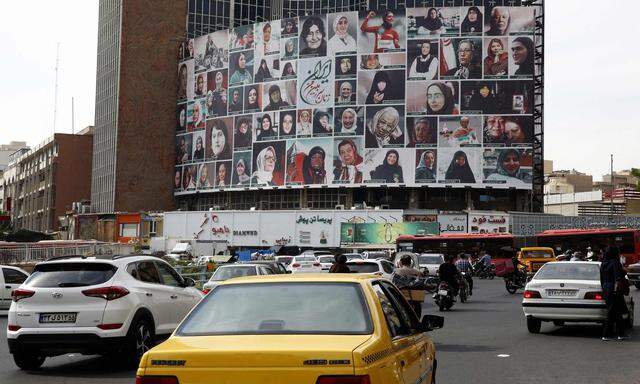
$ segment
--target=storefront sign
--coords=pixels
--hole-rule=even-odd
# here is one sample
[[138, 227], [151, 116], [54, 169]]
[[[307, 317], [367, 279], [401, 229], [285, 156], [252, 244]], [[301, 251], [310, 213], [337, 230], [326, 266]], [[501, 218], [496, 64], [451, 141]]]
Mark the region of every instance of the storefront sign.
[[501, 214], [470, 212], [468, 214], [468, 223], [469, 233], [481, 233], [492, 234], [509, 233], [509, 214]]
[[438, 215], [438, 219], [440, 231], [441, 234], [452, 233], [467, 233], [467, 213], [443, 213]]

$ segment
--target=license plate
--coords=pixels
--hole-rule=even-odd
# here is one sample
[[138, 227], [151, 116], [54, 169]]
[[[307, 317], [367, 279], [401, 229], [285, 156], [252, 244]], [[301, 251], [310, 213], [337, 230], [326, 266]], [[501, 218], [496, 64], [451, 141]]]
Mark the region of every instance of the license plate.
[[570, 296], [575, 296], [575, 295], [577, 291], [575, 290], [570, 290], [554, 289], [550, 289], [546, 291], [549, 296], [563, 296], [561, 297]]
[[41, 313], [39, 319], [39, 323], [75, 323], [76, 321], [77, 313]]
[[442, 296], [445, 296], [449, 293], [445, 290], [440, 290], [439, 289], [438, 294]]

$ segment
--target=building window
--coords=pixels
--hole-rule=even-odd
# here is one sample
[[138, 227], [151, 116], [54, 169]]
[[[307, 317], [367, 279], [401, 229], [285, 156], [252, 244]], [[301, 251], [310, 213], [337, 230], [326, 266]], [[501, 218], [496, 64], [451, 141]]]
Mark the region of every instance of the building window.
[[124, 223], [120, 224], [119, 232], [119, 236], [122, 237], [138, 237], [138, 224], [136, 223]]

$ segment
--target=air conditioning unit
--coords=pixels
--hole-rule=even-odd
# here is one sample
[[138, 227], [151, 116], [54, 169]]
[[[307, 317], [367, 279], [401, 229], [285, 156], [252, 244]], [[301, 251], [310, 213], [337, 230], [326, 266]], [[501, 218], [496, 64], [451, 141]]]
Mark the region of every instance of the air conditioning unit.
[[345, 206], [343, 205], [336, 205], [335, 208], [335, 210], [345, 210]]

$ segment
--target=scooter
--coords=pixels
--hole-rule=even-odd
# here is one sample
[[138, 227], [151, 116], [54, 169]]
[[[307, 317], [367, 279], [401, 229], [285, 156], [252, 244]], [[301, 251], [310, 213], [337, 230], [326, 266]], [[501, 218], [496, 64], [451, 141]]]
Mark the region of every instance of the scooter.
[[437, 292], [433, 296], [435, 302], [439, 309], [439, 311], [443, 311], [451, 309], [455, 301], [453, 293], [453, 289], [445, 282], [440, 282]]
[[518, 289], [522, 289], [526, 286], [527, 280], [527, 275], [526, 271], [520, 270], [519, 275], [514, 272], [507, 275], [504, 278], [506, 290], [511, 294], [515, 294]]

